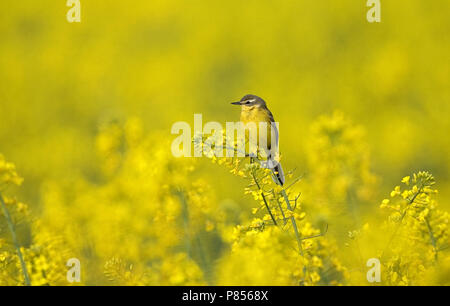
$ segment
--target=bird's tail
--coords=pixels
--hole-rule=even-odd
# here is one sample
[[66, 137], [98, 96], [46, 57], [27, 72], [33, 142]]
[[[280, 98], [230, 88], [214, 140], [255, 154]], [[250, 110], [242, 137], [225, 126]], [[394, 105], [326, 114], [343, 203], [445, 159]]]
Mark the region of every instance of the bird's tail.
[[280, 163], [276, 163], [276, 164], [272, 169], [273, 175], [272, 177], [275, 183], [281, 186], [283, 186], [285, 182], [285, 178], [283, 170]]

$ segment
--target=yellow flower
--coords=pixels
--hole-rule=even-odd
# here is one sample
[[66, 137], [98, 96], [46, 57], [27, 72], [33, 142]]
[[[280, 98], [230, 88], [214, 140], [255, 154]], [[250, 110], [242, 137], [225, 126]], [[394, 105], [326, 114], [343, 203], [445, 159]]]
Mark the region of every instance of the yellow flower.
[[407, 185], [409, 185], [410, 180], [410, 176], [407, 176], [403, 178], [401, 182]]
[[381, 204], [380, 207], [381, 208], [385, 208], [389, 205], [390, 201], [389, 199], [384, 199]]
[[391, 197], [395, 197], [395, 196], [400, 194], [401, 192], [400, 186], [396, 186], [394, 190], [392, 191], [390, 195]]
[[395, 282], [396, 281], [398, 276], [397, 272], [393, 272], [391, 276], [392, 283], [393, 282]]
[[23, 181], [23, 178], [22, 178], [17, 174], [16, 169], [14, 164], [5, 161], [4, 157], [0, 153], [0, 187], [1, 187], [8, 184], [21, 185]]

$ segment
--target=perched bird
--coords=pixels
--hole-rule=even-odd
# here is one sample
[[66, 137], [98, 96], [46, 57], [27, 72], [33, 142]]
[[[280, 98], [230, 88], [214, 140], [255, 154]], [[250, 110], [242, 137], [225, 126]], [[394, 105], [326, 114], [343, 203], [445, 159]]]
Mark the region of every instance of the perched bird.
[[[255, 123], [258, 130], [258, 141], [260, 137], [266, 138], [267, 142], [266, 153], [268, 161], [267, 164], [267, 168], [270, 168], [273, 172], [273, 178], [276, 183], [282, 186], [284, 184], [285, 180], [284, 174], [280, 163], [276, 160], [278, 157], [278, 140], [279, 140], [277, 127], [276, 127], [274, 118], [263, 99], [255, 95], [247, 94], [240, 101], [231, 103], [232, 105], [241, 105], [241, 110], [240, 121], [246, 124], [251, 123]], [[259, 129], [259, 122], [263, 122], [267, 124], [267, 129]], [[276, 139], [274, 140], [275, 147], [271, 145], [272, 143], [272, 133]], [[256, 146], [260, 146], [258, 142]]]

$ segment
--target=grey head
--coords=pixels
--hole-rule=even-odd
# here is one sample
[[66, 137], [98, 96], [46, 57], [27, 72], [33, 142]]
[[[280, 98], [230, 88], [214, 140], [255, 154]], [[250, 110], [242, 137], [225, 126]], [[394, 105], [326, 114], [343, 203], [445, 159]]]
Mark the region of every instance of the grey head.
[[261, 98], [255, 95], [250, 94], [246, 94], [241, 100], [237, 102], [233, 102], [230, 104], [237, 105], [246, 106], [250, 107], [251, 106], [264, 106], [265, 108], [266, 104], [265, 101]]

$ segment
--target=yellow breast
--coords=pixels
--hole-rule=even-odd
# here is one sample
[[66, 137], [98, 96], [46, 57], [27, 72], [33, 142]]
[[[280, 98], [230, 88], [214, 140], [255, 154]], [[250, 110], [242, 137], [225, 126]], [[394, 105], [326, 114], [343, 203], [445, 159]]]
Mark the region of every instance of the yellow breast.
[[[259, 146], [259, 138], [261, 134], [262, 139], [266, 138], [267, 142], [267, 148], [270, 149], [271, 147], [271, 118], [270, 114], [267, 109], [259, 107], [247, 107], [243, 106], [241, 113], [241, 120], [244, 124], [251, 123], [251, 122], [255, 123], [258, 129], [258, 137], [257, 142]], [[267, 123], [267, 129], [260, 129], [259, 124], [261, 122]], [[248, 137], [248, 133], [246, 133], [246, 137]]]

